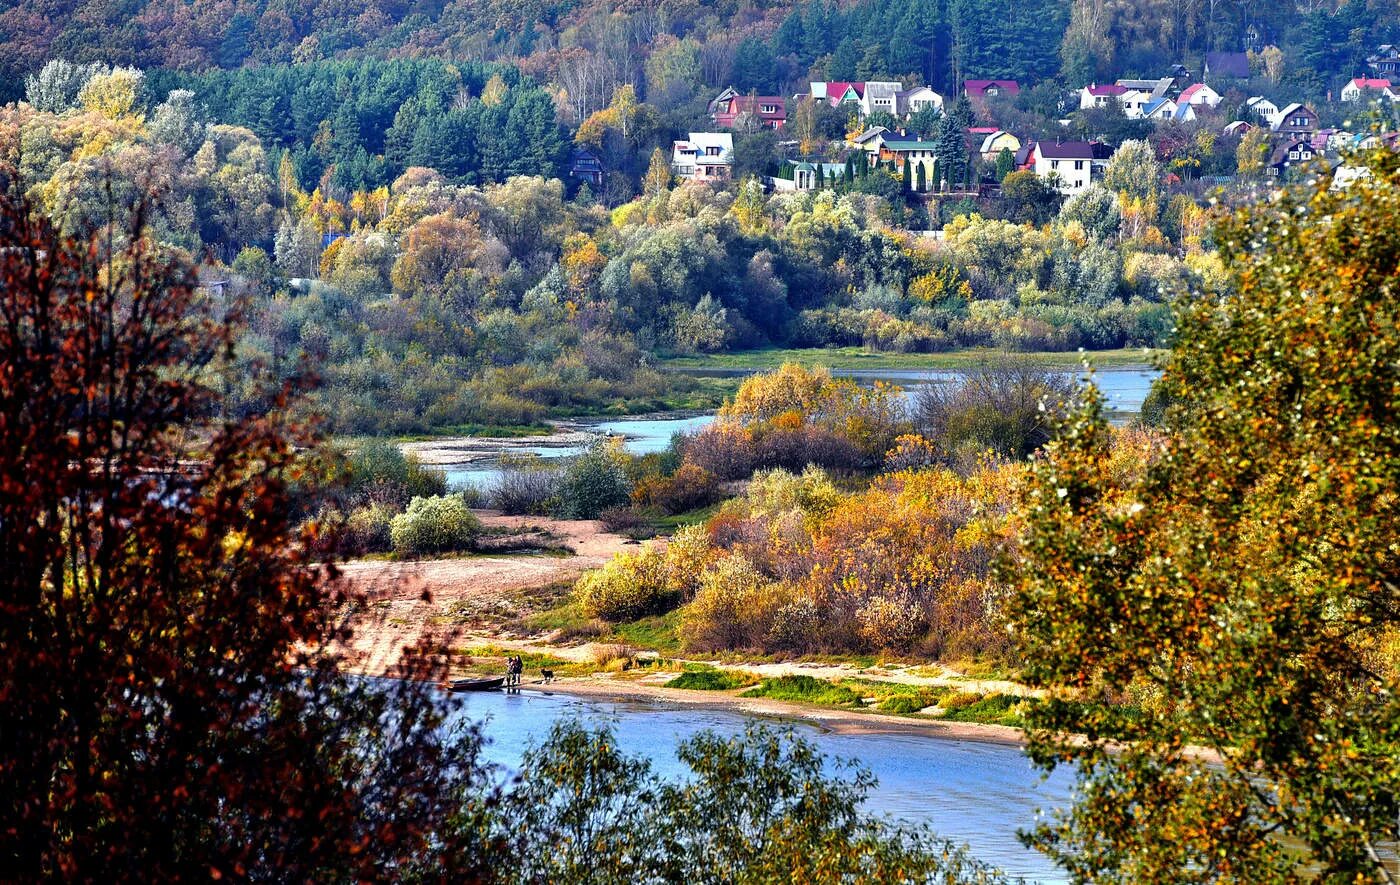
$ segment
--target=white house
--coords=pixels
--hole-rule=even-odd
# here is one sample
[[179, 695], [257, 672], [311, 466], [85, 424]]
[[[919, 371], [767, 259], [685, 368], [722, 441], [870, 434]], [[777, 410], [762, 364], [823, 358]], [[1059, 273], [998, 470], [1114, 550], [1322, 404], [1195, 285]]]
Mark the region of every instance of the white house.
[[699, 132], [689, 132], [687, 140], [677, 140], [673, 142], [672, 172], [679, 178], [700, 181], [729, 180], [731, 173], [733, 158], [733, 142], [731, 133]]
[[1280, 117], [1280, 109], [1275, 103], [1261, 96], [1257, 96], [1247, 99], [1246, 106], [1251, 112], [1268, 124], [1271, 128], [1275, 126]]
[[1354, 102], [1364, 99], [1386, 99], [1392, 101], [1400, 99], [1393, 88], [1390, 80], [1386, 79], [1364, 78], [1353, 78], [1341, 90], [1340, 97], [1343, 102]]
[[944, 98], [929, 86], [920, 86], [907, 90], [903, 90], [896, 93], [896, 115], [904, 117], [930, 109], [942, 111], [944, 104]]
[[1151, 93], [1135, 89], [1127, 89], [1118, 99], [1123, 106], [1125, 114], [1131, 119], [1141, 119], [1144, 115], [1144, 108], [1156, 99]]
[[860, 100], [861, 112], [864, 117], [876, 112], [884, 112], [893, 115], [897, 114], [897, 96], [903, 87], [901, 83], [890, 81], [866, 81]]
[[1129, 91], [1126, 87], [1116, 84], [1092, 84], [1081, 89], [1079, 95], [1079, 109], [1085, 110], [1097, 107], [1105, 107], [1109, 101], [1121, 101], [1123, 96]]
[[1141, 110], [1141, 116], [1148, 119], [1171, 120], [1175, 118], [1177, 113], [1177, 104], [1170, 99], [1166, 98], [1157, 98], [1148, 102]]
[[1241, 121], [1237, 120], [1226, 125], [1223, 129], [1223, 134], [1230, 136], [1238, 135], [1241, 136], [1252, 129], [1256, 128], [1254, 124], [1246, 121]]
[[1058, 188], [1064, 195], [1071, 195], [1086, 189], [1092, 182], [1101, 178], [1112, 154], [1112, 149], [1100, 142], [1069, 141], [1065, 142], [1037, 142], [1031, 153], [1035, 173], [1042, 177], [1055, 176]]
[[1199, 107], [1203, 106], [1214, 108], [1222, 101], [1222, 96], [1206, 84], [1202, 83], [1195, 83], [1183, 90], [1177, 100], [1178, 104], [1187, 104]]

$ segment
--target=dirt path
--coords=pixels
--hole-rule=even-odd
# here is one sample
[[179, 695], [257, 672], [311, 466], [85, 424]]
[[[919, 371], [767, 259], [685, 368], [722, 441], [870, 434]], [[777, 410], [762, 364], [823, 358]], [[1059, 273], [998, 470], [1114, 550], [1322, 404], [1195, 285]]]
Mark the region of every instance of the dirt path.
[[399, 659], [405, 647], [423, 640], [460, 647], [481, 638], [481, 631], [471, 629], [485, 621], [506, 621], [525, 613], [520, 601], [527, 591], [576, 580], [584, 571], [600, 566], [619, 551], [637, 547], [637, 542], [608, 532], [597, 521], [569, 521], [532, 517], [513, 517], [478, 510], [485, 527], [530, 532], [569, 552], [517, 553], [407, 562], [364, 560], [345, 563], [340, 569], [352, 588], [367, 595], [369, 606], [350, 621], [355, 634], [347, 647], [352, 667], [360, 671], [378, 673], [388, 672]]

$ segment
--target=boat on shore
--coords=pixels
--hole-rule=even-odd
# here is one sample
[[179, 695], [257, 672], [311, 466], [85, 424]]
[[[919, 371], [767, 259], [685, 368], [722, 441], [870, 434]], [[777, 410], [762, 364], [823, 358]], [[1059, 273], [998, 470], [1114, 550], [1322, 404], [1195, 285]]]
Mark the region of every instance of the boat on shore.
[[503, 688], [505, 677], [489, 677], [487, 678], [467, 678], [450, 680], [447, 687], [453, 692], [480, 691], [491, 691]]

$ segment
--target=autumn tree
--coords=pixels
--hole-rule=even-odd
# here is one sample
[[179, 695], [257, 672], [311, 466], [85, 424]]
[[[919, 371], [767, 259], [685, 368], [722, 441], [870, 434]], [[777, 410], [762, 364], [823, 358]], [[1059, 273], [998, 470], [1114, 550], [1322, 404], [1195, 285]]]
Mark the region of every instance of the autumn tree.
[[379, 879], [409, 874], [423, 863], [469, 880], [482, 862], [478, 844], [444, 826], [477, 773], [474, 739], [444, 746], [440, 714], [412, 682], [380, 687], [341, 676], [327, 644], [342, 634], [336, 610], [354, 600], [311, 555], [316, 530], [295, 525], [292, 486], [303, 479], [298, 445], [315, 441], [287, 422], [284, 395], [272, 392], [253, 418], [227, 415], [214, 387], [232, 351], [236, 305], [214, 303], [196, 288], [193, 271], [147, 238], [145, 203], [132, 216], [79, 241], [61, 236], [13, 193], [0, 194], [0, 554], [6, 564], [0, 586], [0, 698], [6, 714], [0, 733], [0, 868], [18, 880]]
[[1130, 470], [1114, 464], [1101, 399], [1091, 399], [1037, 464], [1020, 509], [1025, 522], [1008, 615], [1026, 656], [1025, 678], [1052, 699], [1030, 714], [1031, 756], [1043, 766], [1073, 765], [1080, 782], [1074, 807], [1037, 827], [1031, 838], [1080, 881], [1390, 882], [1380, 846], [1400, 838], [1400, 572], [1394, 550], [1400, 541], [1400, 329], [1394, 274], [1400, 255], [1400, 163], [1387, 150], [1368, 158], [1373, 176], [1336, 192], [1322, 182], [1226, 215], [1214, 232], [1229, 279], [1223, 286], [1183, 298], [1178, 314], [1178, 339], [1161, 376], [1169, 437], [1157, 454]]

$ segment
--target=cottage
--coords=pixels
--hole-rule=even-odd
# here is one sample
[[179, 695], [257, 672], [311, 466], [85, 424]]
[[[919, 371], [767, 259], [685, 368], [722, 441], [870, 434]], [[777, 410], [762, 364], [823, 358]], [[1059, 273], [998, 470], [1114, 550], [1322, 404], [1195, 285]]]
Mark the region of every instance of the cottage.
[[857, 82], [833, 81], [814, 81], [809, 84], [811, 89], [810, 94], [813, 99], [826, 101], [832, 106], [838, 106], [849, 103], [860, 105], [865, 84]]
[[723, 109], [727, 107], [730, 101], [740, 93], [731, 86], [721, 91], [715, 98], [710, 101], [708, 106], [707, 111], [712, 117]]
[[965, 81], [965, 93], [970, 100], [977, 101], [1004, 95], [1014, 96], [1019, 94], [1020, 88], [1016, 80], [982, 80], [970, 79]]
[[1280, 120], [1280, 110], [1278, 106], [1268, 99], [1261, 96], [1254, 96], [1246, 100], [1246, 108], [1257, 117], [1272, 128]]
[[928, 110], [942, 111], [944, 104], [944, 98], [930, 87], [926, 86], [921, 86], [896, 92], [896, 115], [905, 118], [913, 114]]
[[918, 167], [923, 167], [925, 190], [933, 187], [937, 167], [933, 141], [907, 138], [898, 140], [888, 140], [883, 143], [879, 152], [878, 159], [884, 162], [893, 161], [906, 177], [917, 176]]
[[1247, 121], [1239, 121], [1237, 120], [1230, 123], [1225, 126], [1222, 131], [1225, 136], [1242, 136], [1249, 131], [1256, 127]]
[[1121, 102], [1122, 96], [1129, 91], [1126, 87], [1116, 84], [1091, 85], [1081, 89], [1079, 93], [1079, 109], [1085, 110], [1097, 107], [1106, 107], [1109, 101]]
[[1389, 44], [1384, 44], [1377, 47], [1377, 51], [1367, 58], [1367, 65], [1376, 73], [1383, 76], [1400, 75], [1400, 47]]
[[883, 126], [875, 126], [867, 129], [853, 138], [848, 139], [848, 143], [853, 147], [859, 148], [873, 154], [878, 152], [879, 146], [883, 139], [889, 135], [889, 130]]
[[603, 176], [603, 166], [600, 158], [591, 151], [581, 148], [576, 148], [571, 152], [569, 172], [570, 178], [587, 183], [594, 188], [601, 186]]
[[1310, 139], [1306, 137], [1295, 137], [1282, 140], [1274, 150], [1270, 158], [1267, 168], [1270, 174], [1277, 177], [1282, 177], [1287, 174], [1289, 169], [1312, 160], [1316, 156], [1316, 152], [1311, 143]]
[[1250, 75], [1248, 55], [1244, 52], [1207, 52], [1203, 73], [1203, 77], [1213, 76], [1218, 78], [1241, 79], [1247, 79]]
[[984, 136], [981, 142], [979, 152], [986, 161], [995, 162], [1003, 149], [1009, 150], [1013, 155], [1021, 149], [1021, 140], [1012, 134], [999, 129]]
[[673, 142], [672, 172], [678, 177], [687, 180], [706, 181], [728, 180], [731, 176], [733, 157], [733, 142], [731, 133], [691, 132], [687, 140], [677, 140]]
[[739, 119], [746, 115], [755, 120], [761, 128], [780, 129], [787, 120], [786, 101], [783, 97], [777, 96], [735, 95], [729, 98], [719, 110], [711, 113], [716, 125], [731, 129]]
[[1058, 188], [1065, 196], [1078, 193], [1100, 178], [1112, 155], [1112, 149], [1103, 143], [1095, 141], [1037, 142], [1032, 153], [1034, 172], [1041, 177], [1054, 176]]
[[844, 177], [846, 170], [846, 165], [837, 163], [816, 163], [800, 161], [793, 164], [793, 189], [799, 191], [808, 191], [818, 189], [819, 183], [823, 186], [830, 186]]
[[866, 81], [864, 85], [860, 101], [862, 115], [867, 116], [876, 112], [883, 112], [893, 115], [897, 114], [897, 94], [902, 90], [902, 84], [891, 81]]
[[1318, 129], [1318, 118], [1316, 113], [1300, 103], [1293, 103], [1279, 111], [1277, 120], [1272, 127], [1274, 131], [1286, 134], [1301, 134], [1310, 135]]
[[1135, 89], [1127, 89], [1123, 94], [1119, 96], [1119, 100], [1123, 107], [1125, 115], [1131, 119], [1140, 119], [1145, 116], [1144, 111], [1146, 106], [1156, 100], [1151, 93]]
[[1175, 118], [1177, 111], [1177, 104], [1168, 98], [1158, 98], [1150, 101], [1142, 108], [1141, 115], [1145, 119], [1171, 120]]
[[1187, 104], [1198, 107], [1202, 106], [1214, 108], [1222, 101], [1222, 96], [1205, 83], [1194, 83], [1182, 91], [1177, 100], [1178, 104]]
[[1400, 98], [1392, 88], [1391, 81], [1387, 79], [1369, 78], [1353, 78], [1342, 89], [1340, 95], [1341, 100], [1345, 102], [1353, 102], [1365, 99], [1370, 100], [1383, 99], [1394, 101]]
[[1159, 98], [1167, 96], [1175, 83], [1172, 77], [1163, 77], [1152, 79], [1130, 79], [1126, 78], [1117, 80], [1116, 85], [1123, 87], [1127, 90], [1144, 92], [1151, 98]]

